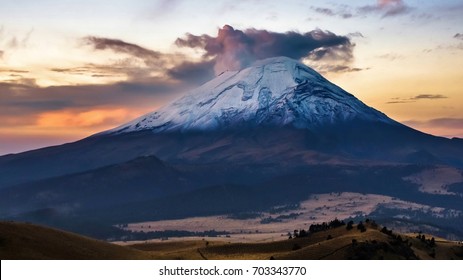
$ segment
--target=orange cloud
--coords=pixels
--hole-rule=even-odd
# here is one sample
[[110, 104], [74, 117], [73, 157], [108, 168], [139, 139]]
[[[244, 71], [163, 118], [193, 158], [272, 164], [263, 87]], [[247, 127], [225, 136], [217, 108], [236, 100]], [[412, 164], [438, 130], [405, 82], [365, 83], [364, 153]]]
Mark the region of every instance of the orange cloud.
[[117, 125], [133, 117], [129, 110], [121, 108], [117, 108], [115, 109], [96, 109], [80, 112], [69, 111], [49, 112], [40, 114], [37, 120], [37, 126], [44, 128], [75, 128], [102, 127], [106, 126], [109, 127]]

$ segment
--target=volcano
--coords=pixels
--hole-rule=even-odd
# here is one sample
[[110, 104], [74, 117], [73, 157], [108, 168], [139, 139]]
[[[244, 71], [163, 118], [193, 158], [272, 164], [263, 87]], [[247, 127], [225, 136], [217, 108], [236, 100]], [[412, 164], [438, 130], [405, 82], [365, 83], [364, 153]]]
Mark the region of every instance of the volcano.
[[309, 129], [356, 120], [397, 124], [383, 114], [367, 106], [350, 94], [328, 81], [312, 69], [297, 61], [282, 57], [277, 57], [256, 62], [251, 67], [238, 71], [228, 71], [221, 74], [215, 79], [192, 91], [182, 98], [156, 112], [148, 114], [118, 128], [111, 130], [106, 133], [123, 133], [146, 130], [150, 130], [156, 133], [180, 131], [180, 132], [226, 130], [239, 130], [247, 128], [272, 127], [290, 127], [302, 129]]
[[[268, 210], [276, 205], [297, 204], [311, 195], [329, 192], [357, 192], [388, 196], [402, 199], [428, 207], [439, 207], [456, 213], [451, 219], [462, 219], [463, 202], [461, 171], [463, 167], [463, 144], [460, 139], [450, 139], [429, 135], [405, 126], [362, 102], [302, 63], [285, 57], [264, 59], [240, 71], [227, 71], [168, 105], [120, 126], [73, 143], [0, 157], [0, 215], [4, 218], [39, 221], [63, 226], [68, 214], [79, 220], [91, 218], [109, 224], [204, 215], [239, 213]], [[447, 219], [436, 222], [433, 215], [427, 216], [421, 211], [404, 214], [396, 209], [403, 216], [419, 216], [421, 220], [447, 227], [456, 223]], [[432, 188], [421, 179], [432, 170], [437, 173], [454, 174], [451, 181], [437, 175]], [[390, 210], [375, 213], [389, 218], [397, 214]], [[452, 228], [458, 232], [463, 228]]]

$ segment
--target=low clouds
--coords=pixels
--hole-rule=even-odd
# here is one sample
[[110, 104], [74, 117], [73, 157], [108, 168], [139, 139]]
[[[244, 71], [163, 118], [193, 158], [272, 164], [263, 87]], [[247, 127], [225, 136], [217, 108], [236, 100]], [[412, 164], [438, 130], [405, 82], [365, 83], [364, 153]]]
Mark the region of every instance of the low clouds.
[[421, 94], [411, 98], [412, 100], [429, 99], [445, 99], [449, 97], [439, 94]]
[[38, 117], [46, 113], [67, 111], [75, 113], [84, 112], [105, 108], [126, 108], [143, 109], [139, 104], [145, 104], [144, 109], [156, 106], [160, 101], [168, 99], [170, 95], [177, 93], [178, 90], [182, 90], [182, 86], [171, 82], [153, 78], [150, 83], [132, 82], [121, 82], [113, 84], [103, 85], [84, 85], [43, 87], [14, 83], [0, 83], [0, 118], [9, 125], [21, 125], [25, 122], [31, 125], [36, 123]]
[[454, 35], [454, 38], [461, 40], [463, 40], [463, 34], [462, 33], [458, 33]]
[[251, 29], [247, 29], [243, 31], [236, 29], [226, 24], [223, 28], [219, 29], [217, 36], [211, 36], [206, 34], [200, 35], [187, 34], [182, 38], [178, 38], [175, 42], [177, 46], [203, 50], [204, 54], [203, 59], [214, 61], [214, 70], [216, 74], [220, 73], [227, 70], [236, 70], [247, 66], [257, 60], [278, 56], [285, 56], [299, 60], [306, 58], [313, 60], [320, 60], [324, 58], [339, 59], [344, 61], [348, 61], [352, 59], [352, 51], [355, 45], [345, 36], [339, 36], [329, 31], [315, 30], [305, 33], [292, 32], [280, 33], [265, 30]]
[[437, 119], [432, 119], [424, 121], [417, 121], [413, 120], [405, 121], [404, 123], [411, 126], [420, 127], [432, 126], [446, 128], [463, 129], [463, 118], [435, 118]]
[[447, 99], [448, 97], [444, 95], [440, 94], [421, 94], [408, 98], [402, 98], [394, 97], [396, 98], [391, 98], [391, 101], [387, 102], [387, 104], [392, 104], [411, 103], [416, 102], [422, 100], [430, 100]]
[[446, 137], [452, 138], [453, 137], [458, 137], [463, 139], [463, 118], [443, 117], [445, 118], [437, 118], [425, 120], [410, 120], [402, 121], [402, 123], [406, 125], [422, 131], [436, 135], [440, 135]]

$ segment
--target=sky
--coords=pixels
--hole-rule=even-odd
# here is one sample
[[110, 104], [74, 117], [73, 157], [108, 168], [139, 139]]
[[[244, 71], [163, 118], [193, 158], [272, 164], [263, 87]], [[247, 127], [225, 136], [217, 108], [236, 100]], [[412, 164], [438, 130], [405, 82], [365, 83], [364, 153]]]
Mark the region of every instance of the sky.
[[318, 71], [328, 79], [354, 95], [368, 105], [407, 125], [427, 133], [447, 137], [463, 137], [463, 9], [463, 1], [386, 0], [330, 1], [291, 0], [281, 1], [255, 0], [251, 1], [205, 0], [115, 0], [111, 1], [31, 0], [10, 1], [0, 0], [0, 155], [18, 152], [75, 141], [126, 122], [157, 109], [224, 71], [245, 67], [260, 59], [283, 55], [299, 60]]

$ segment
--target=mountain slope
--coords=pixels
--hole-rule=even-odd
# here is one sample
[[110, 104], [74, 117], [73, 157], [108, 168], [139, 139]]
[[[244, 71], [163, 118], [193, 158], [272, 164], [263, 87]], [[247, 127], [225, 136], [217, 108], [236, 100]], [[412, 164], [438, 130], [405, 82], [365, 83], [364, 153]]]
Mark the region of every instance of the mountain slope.
[[36, 181], [22, 184], [0, 190], [0, 213], [11, 215], [44, 208], [52, 208], [67, 215], [82, 209], [94, 209], [105, 208], [119, 204], [157, 198], [178, 193], [195, 187], [196, 183], [190, 182], [189, 177], [152, 156], [138, 158], [125, 163], [104, 167], [81, 173]]

